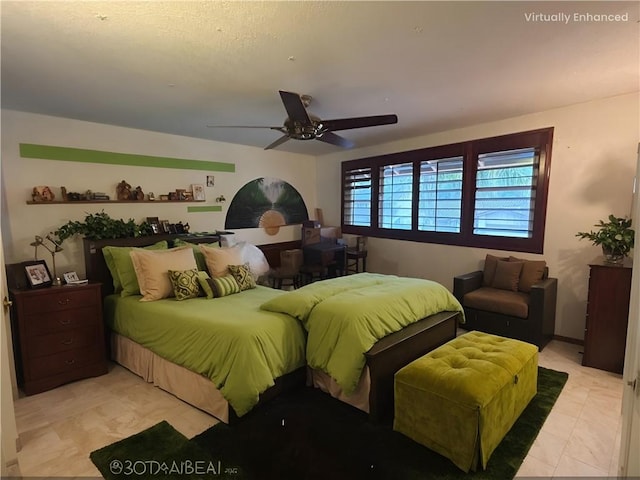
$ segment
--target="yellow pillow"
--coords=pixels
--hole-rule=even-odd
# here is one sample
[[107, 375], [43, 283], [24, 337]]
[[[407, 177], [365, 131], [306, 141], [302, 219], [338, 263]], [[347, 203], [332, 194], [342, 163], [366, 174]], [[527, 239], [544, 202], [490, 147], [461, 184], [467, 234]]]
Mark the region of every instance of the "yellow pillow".
[[[121, 293], [122, 296], [135, 295], [139, 294], [139, 288], [134, 270], [129, 253], [135, 247], [127, 247], [105, 246], [102, 250], [105, 261], [113, 279], [114, 293]], [[143, 248], [149, 250], [164, 250], [168, 249], [168, 245], [167, 241], [161, 241], [154, 244]]]
[[180, 247], [175, 249], [154, 251], [146, 250], [132, 250], [130, 254], [140, 288], [140, 292], [143, 296], [141, 301], [152, 301], [170, 297], [174, 295], [173, 287], [169, 277], [169, 270], [173, 270], [182, 271], [186, 270], [197, 269], [197, 265], [193, 254], [193, 250], [189, 247]]
[[224, 248], [212, 248], [204, 245], [200, 245], [200, 249], [204, 255], [205, 260], [208, 271], [211, 277], [222, 277], [229, 274], [228, 266], [243, 264], [242, 260], [241, 249], [236, 247]]

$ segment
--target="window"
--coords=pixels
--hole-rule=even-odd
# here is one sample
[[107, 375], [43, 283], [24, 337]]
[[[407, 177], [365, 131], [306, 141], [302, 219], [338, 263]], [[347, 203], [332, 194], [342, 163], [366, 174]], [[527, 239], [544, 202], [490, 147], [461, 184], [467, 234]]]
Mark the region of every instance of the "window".
[[371, 226], [371, 168], [355, 168], [351, 170], [343, 171], [343, 191], [345, 192], [343, 198], [343, 224], [347, 224], [353, 226]]
[[424, 161], [420, 162], [420, 169], [418, 209], [418, 231], [448, 232], [459, 233], [461, 228], [463, 161], [463, 157], [456, 157], [452, 158]]
[[379, 192], [378, 199], [379, 205], [378, 209], [379, 221], [379, 226], [383, 228], [411, 230], [412, 226], [412, 192], [413, 176], [412, 172], [413, 166], [410, 162], [401, 164], [387, 165], [380, 167], [379, 176]]
[[519, 133], [344, 162], [342, 166], [343, 177], [342, 228], [345, 233], [436, 243], [441, 243], [537, 253], [542, 254], [553, 127], [534, 131]]

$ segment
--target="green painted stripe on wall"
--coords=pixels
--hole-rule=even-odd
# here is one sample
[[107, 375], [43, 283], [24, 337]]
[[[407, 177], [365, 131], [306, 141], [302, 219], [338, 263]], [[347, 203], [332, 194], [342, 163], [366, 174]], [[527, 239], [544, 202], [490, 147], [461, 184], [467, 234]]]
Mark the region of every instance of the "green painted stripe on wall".
[[189, 206], [191, 207], [187, 207], [187, 212], [191, 213], [208, 212], [218, 212], [222, 211], [222, 206]]
[[20, 143], [20, 157], [29, 158], [103, 164], [118, 165], [141, 166], [145, 167], [224, 172], [235, 172], [235, 164], [231, 163], [193, 160], [176, 158], [120, 153], [96, 150], [33, 144], [24, 144]]

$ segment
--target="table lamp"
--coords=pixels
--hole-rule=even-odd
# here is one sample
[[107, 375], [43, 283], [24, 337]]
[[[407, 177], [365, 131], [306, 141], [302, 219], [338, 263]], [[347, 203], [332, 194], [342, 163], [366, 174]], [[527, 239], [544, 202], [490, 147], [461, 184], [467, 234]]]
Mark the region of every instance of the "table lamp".
[[[55, 259], [55, 254], [59, 252], [63, 251], [63, 249], [58, 242], [48, 235], [44, 238], [38, 235], [35, 236], [35, 241], [30, 244], [30, 245], [35, 247], [35, 258], [37, 261], [37, 252], [38, 246], [42, 246], [51, 253], [52, 257], [52, 261], [53, 277], [52, 285], [58, 286], [62, 284], [61, 279], [57, 275]], [[45, 241], [51, 242], [49, 246]]]

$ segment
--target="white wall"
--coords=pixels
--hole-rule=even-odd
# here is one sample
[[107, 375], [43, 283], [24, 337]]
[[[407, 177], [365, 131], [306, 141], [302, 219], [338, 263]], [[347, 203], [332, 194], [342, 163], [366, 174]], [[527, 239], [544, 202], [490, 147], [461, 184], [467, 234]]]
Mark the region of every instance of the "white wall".
[[[324, 156], [317, 160], [317, 176], [319, 196], [318, 205], [322, 208], [326, 223], [340, 225], [340, 161], [433, 146], [551, 126], [555, 127], [552, 157], [544, 249], [543, 255], [514, 254], [526, 258], [544, 258], [548, 263], [551, 275], [559, 278], [556, 335], [583, 340], [588, 286], [588, 264], [597, 259], [601, 252], [586, 241], [575, 237], [575, 232], [589, 230], [600, 218], [604, 219], [611, 213], [620, 216], [630, 216], [637, 147], [640, 136], [639, 118], [640, 96], [636, 93], [503, 120], [392, 143], [376, 148], [355, 150]], [[483, 249], [369, 238], [368, 271], [429, 278], [453, 288], [453, 276], [480, 268], [487, 251]]]
[[[313, 157], [179, 136], [7, 110], [2, 110], [2, 232], [5, 250], [5, 262], [12, 263], [32, 259], [35, 251], [30, 245], [36, 235], [44, 235], [71, 220], [83, 220], [87, 213], [99, 213], [102, 209], [113, 218], [133, 219], [139, 223], [147, 217], [158, 217], [173, 222], [189, 222], [192, 232], [223, 230], [227, 208], [235, 193], [247, 182], [260, 177], [277, 177], [289, 182], [302, 195], [311, 217], [316, 207], [316, 183]], [[33, 186], [50, 185], [59, 193], [59, 186], [65, 186], [69, 192], [100, 191], [110, 194], [114, 199], [116, 183], [124, 179], [134, 187], [140, 185], [145, 193], [152, 191], [157, 195], [195, 184], [206, 184], [207, 174], [215, 176], [215, 187], [205, 187], [207, 200], [206, 205], [215, 205], [215, 198], [222, 194], [228, 199], [221, 212], [187, 213], [187, 206], [203, 206], [201, 203], [84, 204], [46, 205], [27, 205]], [[19, 143], [30, 143], [138, 154], [235, 163], [236, 173], [199, 171], [83, 163], [21, 158], [19, 152]], [[74, 269], [81, 277], [85, 270], [80, 240], [68, 240], [63, 243], [64, 251], [55, 256], [58, 273]], [[261, 229], [235, 229], [237, 236], [257, 244], [286, 241], [300, 238], [300, 225], [282, 227], [277, 235], [269, 236]], [[51, 255], [40, 247], [39, 258], [46, 259], [51, 269]]]
[[[156, 193], [204, 182], [206, 172], [86, 164], [19, 158], [18, 143], [36, 143], [132, 153], [228, 162], [236, 163], [236, 173], [216, 173], [216, 187], [206, 190], [208, 203], [221, 193], [230, 201], [236, 191], [248, 181], [261, 176], [279, 177], [289, 182], [302, 194], [311, 215], [316, 207], [322, 208], [326, 225], [340, 225], [340, 161], [551, 126], [555, 126], [544, 255], [518, 255], [530, 258], [544, 258], [559, 281], [556, 335], [583, 339], [588, 280], [588, 263], [596, 260], [600, 253], [597, 248], [575, 237], [575, 232], [586, 230], [610, 213], [622, 216], [630, 214], [632, 179], [635, 171], [636, 149], [639, 138], [640, 96], [636, 93], [405, 140], [374, 148], [345, 151], [317, 158], [315, 164], [311, 157], [197, 139], [11, 111], [2, 110], [2, 227], [6, 262], [11, 263], [32, 258], [33, 250], [29, 245], [35, 235], [46, 233], [71, 219], [82, 219], [92, 205], [25, 205], [34, 185], [66, 186], [69, 191], [91, 190], [114, 192], [116, 183], [122, 179]], [[454, 275], [479, 268], [488, 250], [371, 238], [369, 242], [368, 270], [378, 272], [431, 278], [452, 289]], [[186, 205], [148, 204], [111, 204], [104, 209], [113, 217], [140, 221], [149, 216], [188, 221], [194, 231], [223, 229], [225, 213], [186, 213]], [[277, 236], [268, 236], [260, 229], [238, 230], [238, 234], [255, 243], [268, 243], [299, 238], [299, 227], [284, 227]], [[84, 267], [79, 243], [66, 241], [58, 263], [60, 270], [73, 269], [82, 274]]]

